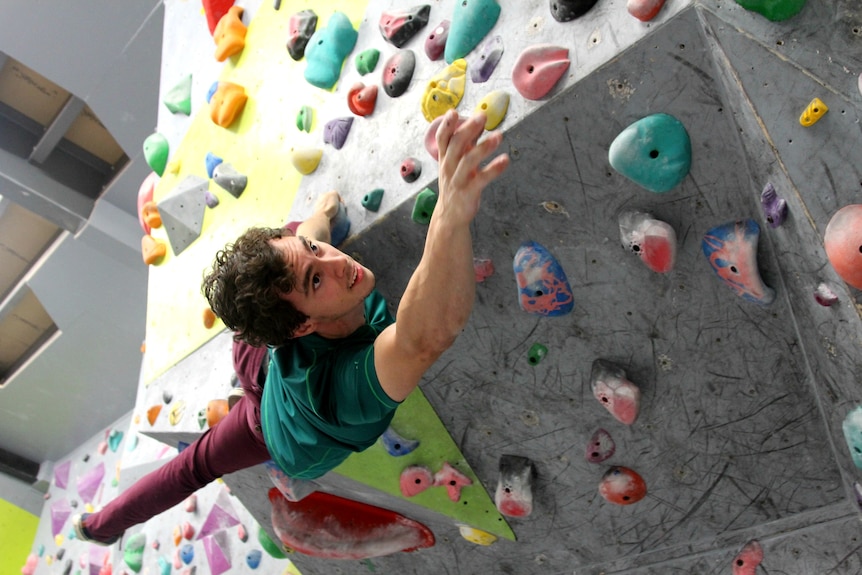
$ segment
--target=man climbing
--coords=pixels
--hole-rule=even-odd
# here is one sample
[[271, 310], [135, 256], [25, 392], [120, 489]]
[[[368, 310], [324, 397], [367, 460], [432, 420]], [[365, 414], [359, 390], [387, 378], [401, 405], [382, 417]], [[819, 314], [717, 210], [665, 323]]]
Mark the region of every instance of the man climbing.
[[438, 198], [427, 234], [423, 255], [406, 288], [393, 321], [375, 285], [374, 273], [328, 243], [340, 199], [335, 192], [322, 196], [313, 215], [298, 227], [296, 235], [284, 229], [252, 228], [218, 253], [212, 270], [204, 279], [203, 289], [211, 308], [235, 332], [234, 363], [244, 393], [222, 420], [164, 466], [141, 479], [98, 512], [74, 516], [73, 525], [79, 539], [107, 545], [115, 542], [127, 528], [148, 520], [220, 476], [271, 460], [290, 478], [312, 479], [322, 476], [353, 453], [370, 447], [388, 426], [398, 405], [416, 388], [425, 372], [456, 339], [471, 314], [475, 290], [470, 224], [478, 212], [482, 190], [505, 170], [510, 160], [502, 153], [483, 165], [501, 144], [502, 134], [493, 133], [479, 143], [486, 119], [480, 113], [459, 125], [457, 113], [447, 112], [436, 135], [439, 152]]

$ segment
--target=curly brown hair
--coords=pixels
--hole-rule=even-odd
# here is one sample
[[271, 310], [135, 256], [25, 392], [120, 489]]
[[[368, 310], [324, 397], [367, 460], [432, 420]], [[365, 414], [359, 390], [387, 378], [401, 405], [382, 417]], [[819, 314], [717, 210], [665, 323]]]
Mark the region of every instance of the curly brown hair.
[[244, 341], [253, 346], [279, 346], [288, 343], [295, 331], [308, 318], [290, 303], [281, 298], [282, 294], [290, 293], [294, 288], [296, 281], [295, 273], [285, 264], [282, 253], [271, 245], [270, 241], [293, 233], [289, 229], [253, 227], [247, 230], [234, 242], [218, 252], [211, 271], [204, 276], [202, 290], [214, 313], [224, 321], [225, 325], [235, 332], [234, 339]]

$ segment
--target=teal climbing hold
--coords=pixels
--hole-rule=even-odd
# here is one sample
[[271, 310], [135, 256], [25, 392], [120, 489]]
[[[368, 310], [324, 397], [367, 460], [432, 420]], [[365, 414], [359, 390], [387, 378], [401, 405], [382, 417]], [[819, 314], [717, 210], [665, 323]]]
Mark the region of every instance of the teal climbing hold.
[[356, 58], [355, 61], [356, 68], [360, 75], [365, 75], [372, 72], [376, 68], [380, 54], [379, 50], [373, 48], [369, 48], [360, 53]]
[[857, 468], [862, 469], [862, 406], [858, 406], [853, 410], [848, 413], [843, 422], [842, 427], [846, 442], [852, 459]]
[[119, 446], [122, 441], [124, 435], [122, 431], [116, 430], [112, 430], [109, 435], [107, 441], [108, 445], [112, 452], [116, 452]]
[[193, 75], [189, 74], [167, 92], [164, 99], [164, 103], [169, 110], [174, 114], [181, 113], [189, 116], [191, 112], [191, 98], [192, 76]]
[[299, 130], [310, 133], [313, 117], [313, 109], [309, 106], [303, 105], [298, 112], [296, 120], [296, 125]]
[[689, 136], [683, 124], [671, 115], [659, 113], [644, 118], [630, 125], [617, 136], [610, 146], [608, 154], [611, 166], [624, 176], [652, 192], [661, 193], [669, 191], [679, 184], [688, 174], [691, 163], [691, 144]]
[[758, 13], [772, 21], [781, 21], [786, 20], [794, 16], [802, 10], [807, 0], [736, 0], [737, 4], [748, 10]]
[[459, 59], [464, 57], [476, 47], [495, 25], [501, 12], [501, 7], [496, 0], [464, 0], [460, 2], [456, 2], [444, 53], [445, 61], [450, 64]]
[[304, 75], [305, 79], [311, 84], [322, 89], [331, 89], [338, 80], [345, 59], [355, 46], [358, 34], [346, 15], [341, 12], [334, 12], [326, 27], [317, 30], [311, 38], [305, 53], [307, 64]]
[[373, 190], [365, 195], [362, 200], [362, 206], [369, 211], [376, 212], [379, 210], [384, 192], [384, 190], [379, 188]]
[[427, 225], [430, 223], [434, 208], [436, 206], [437, 196], [435, 192], [428, 188], [424, 188], [417, 196], [412, 213], [412, 220], [417, 223]]
[[165, 136], [159, 133], [154, 133], [146, 138], [143, 144], [143, 149], [145, 160], [150, 167], [160, 178], [164, 173], [167, 164], [169, 152], [169, 144]]

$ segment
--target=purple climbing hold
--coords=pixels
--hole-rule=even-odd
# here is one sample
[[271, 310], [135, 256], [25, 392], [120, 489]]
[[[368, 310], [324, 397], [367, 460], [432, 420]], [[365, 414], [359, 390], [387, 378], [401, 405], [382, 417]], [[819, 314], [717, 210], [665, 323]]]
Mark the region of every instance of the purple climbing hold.
[[579, 18], [588, 12], [596, 4], [598, 0], [549, 0], [551, 15], [559, 22], [567, 22]]
[[615, 452], [615, 443], [609, 432], [602, 428], [598, 428], [592, 435], [586, 447], [585, 454], [585, 459], [591, 463], [600, 463], [610, 458]]
[[421, 163], [416, 159], [412, 157], [407, 157], [401, 164], [400, 169], [400, 173], [405, 182], [411, 183], [417, 180], [421, 174]]
[[384, 39], [399, 48], [403, 47], [406, 43], [428, 23], [431, 7], [427, 4], [413, 7], [412, 9], [382, 12], [379, 22], [379, 29]]
[[518, 286], [520, 307], [526, 312], [539, 315], [556, 317], [570, 313], [574, 306], [573, 295], [564, 270], [550, 252], [544, 246], [529, 240], [521, 245], [514, 257], [513, 268]]
[[287, 48], [290, 55], [293, 60], [297, 61], [303, 58], [306, 47], [317, 26], [318, 18], [316, 14], [313, 10], [307, 9], [291, 15], [289, 22], [289, 32], [287, 44]]
[[424, 45], [425, 53], [431, 61], [436, 61], [443, 57], [446, 43], [451, 22], [448, 20], [443, 20], [427, 37]]
[[406, 92], [413, 77], [416, 60], [414, 52], [408, 49], [397, 52], [388, 59], [383, 67], [382, 76], [383, 89], [390, 97], [397, 98]]
[[[210, 208], [214, 208], [219, 205], [219, 201], [218, 197], [208, 190], [205, 193], [205, 201], [206, 205]], [[167, 400], [166, 403], [170, 403]]]
[[768, 181], [761, 194], [761, 203], [767, 222], [771, 228], [778, 228], [786, 219], [788, 211], [786, 201], [778, 195], [772, 183]]
[[336, 149], [341, 149], [344, 144], [352, 126], [353, 121], [353, 117], [343, 117], [331, 120], [325, 124], [323, 137], [324, 143], [332, 145]]
[[483, 83], [487, 81], [493, 73], [497, 66], [501, 58], [504, 51], [503, 40], [501, 36], [497, 35], [488, 38], [482, 42], [477, 49], [472, 52], [468, 57], [468, 68], [471, 72], [471, 78], [474, 83]]
[[751, 218], [715, 227], [707, 231], [702, 241], [702, 249], [714, 271], [724, 283], [743, 299], [764, 305], [770, 304], [776, 297], [773, 289], [765, 285], [760, 276], [757, 261], [757, 247], [760, 231], [758, 224]]

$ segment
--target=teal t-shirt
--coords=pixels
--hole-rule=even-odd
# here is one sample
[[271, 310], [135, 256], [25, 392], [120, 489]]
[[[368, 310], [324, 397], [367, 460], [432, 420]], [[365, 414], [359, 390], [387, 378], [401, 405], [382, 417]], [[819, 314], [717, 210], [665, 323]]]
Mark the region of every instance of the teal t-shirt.
[[352, 453], [367, 449], [383, 434], [390, 423], [399, 404], [387, 396], [379, 382], [374, 365], [374, 342], [380, 332], [394, 322], [382, 297], [375, 289], [365, 300], [366, 324], [346, 338], [332, 340], [313, 334], [294, 340], [291, 344], [270, 350], [270, 363], [261, 401], [261, 422], [265, 443], [275, 463], [290, 477], [300, 479], [313, 479], [321, 476], [341, 463]]

